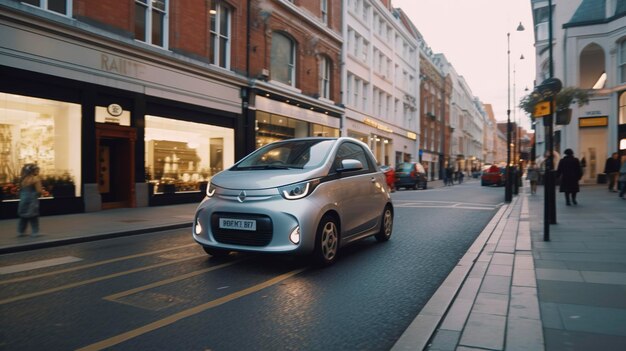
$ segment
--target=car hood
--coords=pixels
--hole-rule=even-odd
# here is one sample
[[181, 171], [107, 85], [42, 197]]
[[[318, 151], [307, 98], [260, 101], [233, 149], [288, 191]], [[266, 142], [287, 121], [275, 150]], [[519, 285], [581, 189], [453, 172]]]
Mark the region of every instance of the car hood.
[[310, 170], [288, 169], [286, 170], [274, 169], [268, 170], [225, 170], [215, 175], [210, 181], [216, 186], [229, 189], [254, 190], [273, 188], [304, 181], [323, 176], [327, 173], [318, 169]]

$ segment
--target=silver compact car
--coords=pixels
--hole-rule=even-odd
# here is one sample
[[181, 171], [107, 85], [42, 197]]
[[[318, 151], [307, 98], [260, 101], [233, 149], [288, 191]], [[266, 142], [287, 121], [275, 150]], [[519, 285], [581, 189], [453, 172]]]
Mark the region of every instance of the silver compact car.
[[223, 256], [232, 251], [274, 253], [311, 254], [314, 260], [323, 265], [328, 265], [335, 261], [340, 248], [359, 239], [373, 236], [379, 241], [388, 241], [392, 233], [394, 209], [384, 174], [378, 168], [372, 154], [367, 145], [355, 139], [346, 137], [334, 138], [312, 137], [285, 140], [266, 145], [253, 152], [229, 168], [215, 175], [208, 184], [206, 196], [196, 210], [193, 229], [193, 238], [212, 256]]

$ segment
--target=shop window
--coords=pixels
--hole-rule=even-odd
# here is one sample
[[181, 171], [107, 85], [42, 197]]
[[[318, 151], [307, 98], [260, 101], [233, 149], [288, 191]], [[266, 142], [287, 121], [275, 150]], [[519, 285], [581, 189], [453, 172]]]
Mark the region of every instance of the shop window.
[[18, 199], [20, 170], [24, 164], [33, 163], [39, 165], [43, 188], [42, 197], [68, 197], [81, 196], [81, 109], [81, 105], [57, 101], [10, 94], [0, 93], [0, 181], [1, 189], [0, 198], [4, 201]]
[[312, 134], [313, 136], [326, 137], [339, 137], [340, 132], [339, 129], [326, 126], [317, 124], [312, 124]]
[[230, 50], [231, 16], [231, 10], [222, 1], [212, 1], [210, 13], [211, 28], [210, 31], [210, 50], [209, 54], [211, 63], [227, 69], [230, 67]]
[[167, 47], [167, 0], [135, 0], [135, 39], [154, 45], [163, 47]]
[[289, 37], [277, 32], [272, 33], [271, 56], [271, 79], [291, 86], [295, 86], [295, 44]]
[[23, 3], [38, 7], [55, 13], [71, 17], [71, 8], [72, 0], [22, 0], [22, 4]]
[[145, 159], [146, 181], [152, 185], [152, 190], [155, 194], [166, 193], [203, 191], [207, 183], [213, 175], [234, 164], [234, 131], [228, 128], [183, 121], [154, 116], [145, 116]]

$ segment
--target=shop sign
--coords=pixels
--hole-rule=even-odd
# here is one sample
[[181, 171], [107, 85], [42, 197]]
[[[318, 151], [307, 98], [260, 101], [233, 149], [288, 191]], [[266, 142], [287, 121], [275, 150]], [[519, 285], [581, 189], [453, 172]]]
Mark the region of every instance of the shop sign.
[[363, 122], [365, 124], [380, 130], [382, 130], [386, 132], [393, 133], [393, 131], [392, 129], [373, 120], [368, 118], [365, 118]]
[[416, 140], [417, 138], [417, 134], [413, 132], [407, 132], [406, 134], [407, 138], [408, 138], [412, 140]]
[[580, 128], [591, 127], [603, 127], [608, 126], [608, 116], [602, 116], [600, 117], [591, 117], [579, 118], [579, 126]]
[[125, 110], [118, 104], [111, 104], [106, 107], [96, 106], [96, 122], [101, 123], [108, 123], [120, 125], [125, 126], [130, 126], [130, 112]]

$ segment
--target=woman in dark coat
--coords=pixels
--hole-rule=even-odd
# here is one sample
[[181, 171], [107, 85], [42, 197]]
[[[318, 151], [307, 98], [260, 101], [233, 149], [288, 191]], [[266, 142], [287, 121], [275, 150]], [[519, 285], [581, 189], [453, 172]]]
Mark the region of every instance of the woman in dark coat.
[[560, 188], [560, 192], [565, 193], [566, 205], [571, 205], [570, 200], [570, 194], [573, 203], [577, 206], [576, 195], [580, 191], [579, 182], [582, 176], [582, 171], [580, 162], [577, 158], [573, 156], [573, 151], [567, 148], [564, 152], [565, 156], [559, 162], [556, 172], [556, 177], [561, 177]]

